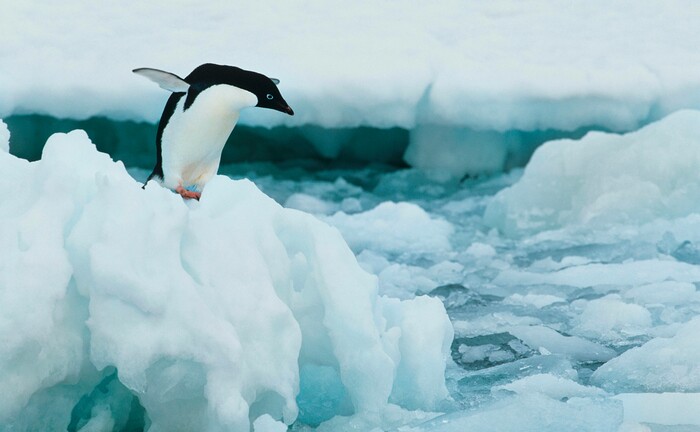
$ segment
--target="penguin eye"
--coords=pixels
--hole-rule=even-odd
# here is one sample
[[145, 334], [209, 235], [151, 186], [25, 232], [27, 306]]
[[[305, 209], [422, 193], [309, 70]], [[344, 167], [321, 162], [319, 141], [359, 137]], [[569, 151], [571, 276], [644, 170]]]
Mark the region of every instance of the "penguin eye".
[[266, 96], [268, 100], [271, 100], [275, 97], [271, 94], [267, 94], [267, 96]]

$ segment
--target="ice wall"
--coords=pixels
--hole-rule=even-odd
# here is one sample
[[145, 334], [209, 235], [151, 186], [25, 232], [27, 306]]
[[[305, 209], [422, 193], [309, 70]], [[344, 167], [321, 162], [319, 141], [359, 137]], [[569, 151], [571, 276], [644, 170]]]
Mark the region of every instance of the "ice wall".
[[[364, 127], [356, 128], [327, 129], [311, 125], [295, 127], [282, 126], [270, 128], [239, 125], [229, 139], [222, 154], [222, 164], [244, 161], [287, 161], [291, 159], [339, 159], [345, 162], [354, 163], [374, 162], [395, 165], [406, 165], [402, 158], [409, 141], [408, 130], [397, 128], [384, 129]], [[36, 160], [41, 157], [41, 151], [48, 137], [57, 132], [65, 133], [77, 129], [82, 129], [92, 138], [99, 151], [106, 152], [116, 160], [121, 160], [129, 167], [152, 169], [155, 162], [155, 140], [157, 125], [143, 122], [120, 121], [104, 117], [94, 117], [83, 120], [59, 119], [49, 116], [32, 114], [12, 116], [4, 120], [12, 134], [12, 153], [25, 159]]]
[[9, 130], [7, 126], [4, 122], [0, 121], [0, 151], [9, 152], [9, 146], [10, 134]]
[[[511, 152], [519, 159], [530, 154], [502, 134], [550, 130], [573, 131], [583, 128], [629, 131], [680, 108], [700, 107], [700, 30], [696, 24], [699, 6], [693, 0], [648, 1], [575, 1], [556, 7], [546, 0], [478, 2], [444, 1], [434, 5], [381, 3], [365, 0], [341, 7], [323, 1], [283, 3], [262, 0], [253, 6], [245, 2], [140, 2], [132, 0], [115, 4], [87, 4], [81, 0], [70, 0], [56, 4], [6, 2], [0, 16], [0, 115], [35, 113], [80, 119], [99, 115], [117, 119], [157, 121], [167, 92], [131, 73], [132, 68], [146, 66], [165, 69], [184, 76], [200, 63], [213, 62], [236, 65], [281, 78], [281, 90], [297, 114], [293, 118], [265, 110], [250, 110], [241, 117], [241, 124], [268, 127], [310, 125], [331, 129], [367, 126], [382, 128], [397, 127], [412, 131], [406, 159], [413, 165], [460, 175], [496, 171], [508, 165]], [[337, 133], [330, 137], [308, 136], [321, 155], [335, 158], [347, 144], [348, 133]]]
[[0, 151], [1, 186], [15, 193], [0, 202], [0, 335], [0, 388], [14, 388], [0, 399], [0, 430], [104, 430], [137, 422], [151, 431], [203, 430], [248, 430], [251, 422], [271, 430], [276, 422], [317, 424], [339, 414], [380, 415], [391, 403], [411, 409], [433, 410], [447, 396], [444, 373], [453, 330], [440, 300], [424, 297], [404, 302], [377, 296], [377, 279], [361, 269], [338, 231], [304, 213], [282, 208], [249, 182], [217, 177], [208, 185], [201, 201], [186, 203], [178, 196], [152, 183], [144, 190], [126, 172], [122, 164], [97, 151], [82, 130], [50, 137], [39, 161], [31, 163]]
[[549, 142], [537, 149], [520, 180], [513, 186], [498, 193], [486, 209], [484, 217], [486, 223], [514, 235], [570, 226], [603, 226], [618, 223], [645, 223], [659, 218], [672, 219], [700, 211], [700, 182], [697, 175], [700, 167], [700, 111], [682, 111], [669, 116], [636, 132], [623, 135], [600, 133], [591, 133], [579, 141], [563, 140]]

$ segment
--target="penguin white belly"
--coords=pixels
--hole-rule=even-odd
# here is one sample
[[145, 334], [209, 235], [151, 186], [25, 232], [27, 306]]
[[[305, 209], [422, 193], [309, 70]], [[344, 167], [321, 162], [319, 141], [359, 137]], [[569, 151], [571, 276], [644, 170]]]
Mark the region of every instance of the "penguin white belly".
[[186, 97], [180, 99], [173, 114], [164, 129], [161, 141], [161, 149], [163, 176], [163, 184], [170, 189], [176, 189], [179, 185], [185, 188], [194, 186], [197, 191], [201, 191], [203, 187], [217, 172], [223, 148], [239, 117], [240, 109], [257, 105], [257, 96], [247, 91], [227, 85], [214, 85], [202, 91], [187, 110], [183, 110]]

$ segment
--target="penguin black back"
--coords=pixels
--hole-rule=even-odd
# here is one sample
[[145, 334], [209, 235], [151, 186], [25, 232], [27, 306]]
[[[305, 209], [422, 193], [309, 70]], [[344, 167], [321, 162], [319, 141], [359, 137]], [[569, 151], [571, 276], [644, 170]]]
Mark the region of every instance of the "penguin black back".
[[[295, 114], [276, 87], [279, 81], [259, 73], [245, 70], [237, 67], [207, 63], [197, 67], [184, 79], [172, 73], [152, 68], [140, 68], [132, 71], [155, 82], [162, 88], [172, 92], [165, 106], [159, 122], [156, 137], [156, 165], [147, 180], [156, 178], [173, 189], [182, 190], [192, 183], [200, 190], [206, 182], [217, 171], [221, 150], [228, 135], [235, 125], [240, 109], [252, 106], [276, 110], [291, 115]], [[231, 106], [231, 118], [228, 113], [221, 117], [223, 106]], [[218, 123], [207, 125], [209, 110]], [[164, 159], [164, 141], [167, 137], [168, 159]], [[173, 122], [175, 129], [168, 127]], [[201, 96], [203, 102], [197, 103]], [[163, 166], [166, 161], [169, 167]]]
[[171, 94], [166, 103], [158, 125], [156, 137], [156, 164], [152, 172], [147, 179], [146, 183], [155, 178], [161, 180], [163, 179], [162, 160], [162, 138], [164, 130], [169, 120], [175, 112], [178, 103], [185, 93], [181, 92], [178, 92]]
[[262, 74], [231, 66], [208, 63], [197, 67], [184, 79], [190, 86], [184, 106], [185, 111], [193, 104], [197, 96], [204, 90], [212, 86], [223, 84], [237, 87], [255, 94], [258, 99], [257, 107], [274, 109], [292, 115], [293, 112], [281, 95], [276, 85], [279, 80], [269, 78]]

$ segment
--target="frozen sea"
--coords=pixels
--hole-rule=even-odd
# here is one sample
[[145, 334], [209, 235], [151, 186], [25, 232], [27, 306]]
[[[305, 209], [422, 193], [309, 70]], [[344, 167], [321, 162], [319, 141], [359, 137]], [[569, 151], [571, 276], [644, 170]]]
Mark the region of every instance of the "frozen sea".
[[[679, 331], [694, 341], [700, 324], [695, 318], [700, 310], [700, 248], [697, 227], [700, 215], [693, 213], [669, 220], [662, 214], [649, 217], [642, 214], [654, 205], [655, 195], [632, 197], [635, 187], [610, 192], [622, 195], [608, 208], [570, 224], [564, 223], [549, 229], [522, 230], [505, 234], [496, 220], [483, 217], [498, 195], [522, 180], [523, 168], [508, 173], [446, 182], [433, 180], [430, 175], [412, 168], [397, 169], [382, 165], [332, 170], [311, 161], [304, 163], [227, 165], [221, 171], [232, 178], [249, 178], [282, 205], [309, 212], [340, 230], [365, 270], [378, 276], [380, 294], [403, 299], [421, 294], [442, 299], [455, 330], [446, 377], [451, 399], [441, 407], [449, 413], [422, 424], [394, 429], [417, 431], [507, 430], [520, 431], [569, 430], [673, 431], [700, 430], [700, 418], [691, 412], [700, 391], [695, 347], [681, 342]], [[541, 194], [571, 194], [544, 199], [577, 201], [577, 190], [566, 189], [565, 176], [551, 176], [549, 186], [538, 184]], [[593, 160], [576, 181], [602, 181]], [[700, 135], [692, 135], [689, 145], [696, 156]], [[603, 189], [614, 189], [612, 178], [630, 176], [615, 171]], [[562, 147], [570, 142], [559, 142], [562, 153], [573, 151]], [[663, 346], [646, 348], [649, 341]], [[147, 172], [133, 171], [141, 179]], [[592, 139], [584, 139], [583, 145], [592, 145]], [[606, 201], [601, 191], [595, 199]], [[606, 143], [615, 146], [615, 137]]]
[[[700, 419], [689, 408], [697, 403], [700, 386], [696, 347], [700, 304], [700, 236], [697, 229], [700, 217], [684, 203], [674, 203], [671, 195], [697, 196], [695, 172], [700, 161], [700, 114], [685, 111], [631, 135], [593, 133], [580, 140], [553, 141], [537, 151], [529, 167], [495, 175], [443, 181], [439, 174], [375, 164], [351, 168], [329, 168], [318, 162], [234, 164], [221, 168], [231, 178], [249, 178], [282, 205], [306, 211], [340, 230], [363, 268], [379, 277], [379, 294], [402, 299], [425, 295], [442, 299], [455, 332], [446, 374], [450, 398], [440, 408], [448, 413], [431, 420], [389, 430], [434, 431], [489, 430], [673, 431], [700, 430]], [[133, 170], [138, 179], [147, 172]]]
[[[19, 193], [2, 202], [3, 276], [1, 333], [5, 339], [0, 383], [18, 391], [4, 397], [2, 430], [182, 430], [253, 427], [255, 431], [293, 430], [500, 431], [686, 431], [700, 428], [695, 410], [700, 390], [699, 336], [700, 224], [700, 112], [686, 109], [628, 134], [591, 132], [580, 138], [552, 140], [539, 147], [525, 167], [494, 175], [446, 178], [441, 172], [370, 162], [299, 159], [226, 164], [204, 191], [201, 202], [186, 202], [156, 184], [140, 189], [150, 170], [117, 162], [98, 150], [83, 131], [51, 136], [35, 163], [1, 152], [0, 162]], [[3, 126], [4, 150], [12, 134]]]

